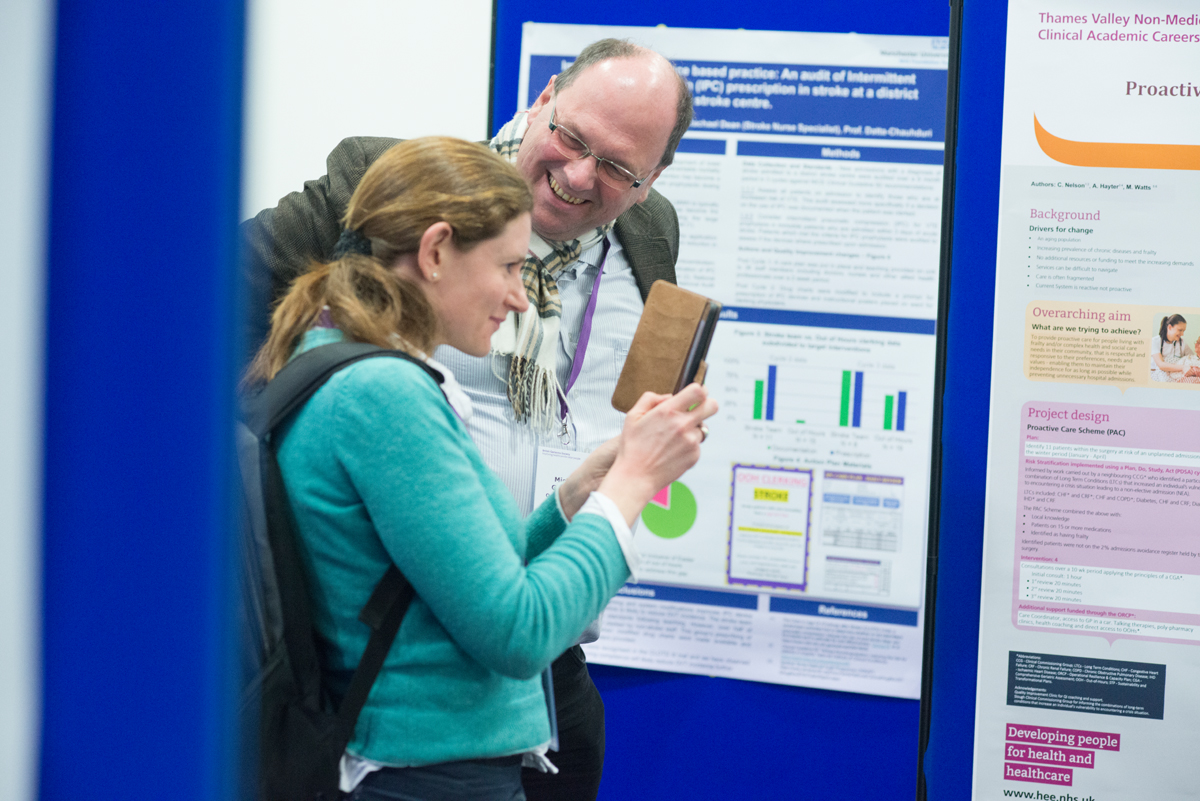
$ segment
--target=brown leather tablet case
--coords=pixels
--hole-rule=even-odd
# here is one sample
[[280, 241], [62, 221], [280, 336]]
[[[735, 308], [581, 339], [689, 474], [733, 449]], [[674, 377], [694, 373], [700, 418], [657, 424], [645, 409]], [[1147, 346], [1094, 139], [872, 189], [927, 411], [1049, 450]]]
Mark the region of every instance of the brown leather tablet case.
[[709, 298], [661, 280], [654, 283], [649, 293], [625, 363], [612, 398], [613, 408], [626, 413], [646, 391], [662, 394], [675, 394], [693, 381], [703, 382], [706, 366], [704, 361], [721, 306]]

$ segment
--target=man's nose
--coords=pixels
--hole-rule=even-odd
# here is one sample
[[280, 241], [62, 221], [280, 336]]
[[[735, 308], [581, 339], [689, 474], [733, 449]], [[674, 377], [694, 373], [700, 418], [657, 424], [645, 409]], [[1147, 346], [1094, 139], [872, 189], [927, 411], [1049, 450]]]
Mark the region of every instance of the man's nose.
[[598, 163], [595, 157], [589, 155], [579, 159], [569, 161], [564, 168], [570, 185], [567, 189], [584, 190], [592, 188], [597, 177], [596, 170]]

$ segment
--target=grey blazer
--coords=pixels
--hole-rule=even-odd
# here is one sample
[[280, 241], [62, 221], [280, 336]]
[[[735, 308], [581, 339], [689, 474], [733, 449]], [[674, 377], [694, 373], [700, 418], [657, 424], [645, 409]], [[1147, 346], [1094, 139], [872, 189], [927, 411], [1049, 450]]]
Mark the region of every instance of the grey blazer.
[[[354, 137], [343, 140], [327, 157], [327, 175], [305, 183], [303, 190], [283, 197], [275, 208], [267, 209], [241, 225], [244, 279], [248, 294], [246, 341], [247, 362], [267, 335], [272, 305], [286, 292], [292, 281], [315, 261], [329, 261], [341, 230], [341, 221], [352, 193], [368, 168], [381, 154], [401, 140], [381, 137]], [[617, 219], [614, 230], [623, 247], [644, 300], [654, 280], [662, 279], [674, 283], [679, 240], [678, 218], [670, 202], [652, 189], [645, 203], [635, 205]]]

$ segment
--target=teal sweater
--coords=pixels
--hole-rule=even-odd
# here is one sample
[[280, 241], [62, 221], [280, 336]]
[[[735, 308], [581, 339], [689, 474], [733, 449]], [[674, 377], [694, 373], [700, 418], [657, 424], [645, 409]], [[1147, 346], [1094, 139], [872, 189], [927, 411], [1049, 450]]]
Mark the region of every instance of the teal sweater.
[[[347, 680], [365, 648], [370, 630], [356, 618], [390, 561], [397, 564], [417, 593], [360, 717], [349, 752], [396, 767], [524, 753], [549, 739], [548, 716], [538, 673], [573, 643], [629, 574], [610, 524], [599, 515], [581, 514], [566, 526], [551, 497], [522, 522], [509, 491], [486, 465], [436, 383], [416, 365], [397, 359], [374, 357], [342, 369], [315, 394], [284, 431], [278, 455], [312, 587], [315, 620], [328, 669]], [[328, 329], [309, 331], [298, 352], [342, 338], [339, 331]]]

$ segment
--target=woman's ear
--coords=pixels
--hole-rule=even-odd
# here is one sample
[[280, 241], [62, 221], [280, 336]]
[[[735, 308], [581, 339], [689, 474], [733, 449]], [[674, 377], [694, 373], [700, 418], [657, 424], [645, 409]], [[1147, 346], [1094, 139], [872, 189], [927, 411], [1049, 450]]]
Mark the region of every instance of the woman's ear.
[[449, 249], [454, 247], [453, 242], [453, 230], [449, 223], [440, 220], [426, 229], [421, 238], [417, 256], [417, 267], [425, 281], [432, 282], [437, 282], [444, 276], [446, 266], [449, 261]]

